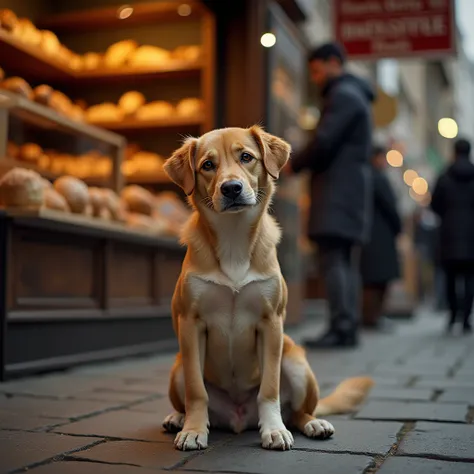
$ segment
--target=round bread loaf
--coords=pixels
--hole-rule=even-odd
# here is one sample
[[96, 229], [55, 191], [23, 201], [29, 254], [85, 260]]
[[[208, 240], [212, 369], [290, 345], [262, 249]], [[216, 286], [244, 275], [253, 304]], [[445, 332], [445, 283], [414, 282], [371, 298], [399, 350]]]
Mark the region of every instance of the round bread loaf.
[[140, 186], [136, 185], [129, 185], [124, 188], [121, 193], [121, 197], [125, 202], [130, 212], [135, 213], [151, 216], [153, 211], [154, 205], [154, 198], [152, 194], [144, 188]]
[[0, 12], [0, 28], [4, 29], [5, 31], [12, 32], [16, 27], [18, 23], [18, 19], [14, 12], [12, 10], [8, 9], [1, 9]]
[[13, 168], [0, 179], [0, 203], [7, 207], [40, 208], [43, 203], [44, 195], [44, 187], [41, 176], [36, 172], [22, 168]]
[[26, 143], [20, 147], [19, 154], [19, 159], [31, 163], [38, 163], [43, 154], [42, 148], [38, 145], [34, 143]]
[[112, 44], [107, 50], [104, 57], [104, 63], [106, 67], [114, 68], [122, 66], [126, 64], [129, 57], [133, 52], [137, 49], [138, 45], [136, 41], [128, 39]]
[[69, 206], [65, 198], [54, 189], [52, 187], [45, 189], [44, 194], [44, 207], [50, 209], [66, 212], [70, 212]]
[[169, 62], [171, 55], [169, 51], [159, 47], [147, 45], [143, 45], [138, 48], [132, 52], [128, 60], [129, 66], [138, 68], [142, 67], [159, 67], [165, 65]]
[[42, 37], [40, 45], [42, 50], [47, 54], [51, 56], [56, 56], [61, 59], [65, 57], [60, 55], [62, 50], [64, 54], [64, 49], [61, 49], [61, 44], [57, 36], [52, 32], [48, 30], [42, 30], [41, 33]]
[[50, 105], [51, 98], [54, 91], [53, 88], [48, 85], [43, 84], [36, 87], [33, 91], [33, 99], [34, 101], [42, 104], [48, 106]]
[[26, 98], [31, 99], [33, 95], [33, 92], [29, 84], [23, 79], [19, 77], [11, 77], [6, 79], [0, 83], [0, 89], [8, 90], [8, 91], [16, 93]]
[[147, 120], [152, 120], [168, 118], [174, 114], [174, 108], [169, 102], [163, 101], [153, 101], [145, 104], [136, 111], [136, 115], [137, 119], [146, 121]]
[[94, 123], [119, 121], [123, 120], [124, 116], [123, 110], [116, 105], [112, 103], [104, 103], [95, 105], [88, 108], [85, 114], [87, 121]]
[[80, 214], [85, 212], [86, 207], [89, 203], [89, 194], [87, 185], [79, 179], [72, 176], [62, 176], [54, 182], [54, 189], [65, 198], [72, 212]]
[[198, 45], [192, 45], [188, 46], [181, 46], [175, 49], [172, 55], [174, 59], [192, 62], [197, 61], [201, 56], [201, 47]]
[[193, 116], [199, 114], [202, 110], [202, 101], [197, 98], [185, 98], [178, 103], [176, 107], [176, 111], [179, 115], [184, 116]]
[[101, 190], [103, 195], [104, 205], [109, 211], [112, 219], [120, 222], [124, 222], [126, 217], [126, 210], [122, 204], [120, 197], [112, 190], [107, 188]]
[[138, 109], [145, 104], [146, 100], [144, 95], [137, 91], [129, 91], [122, 95], [118, 101], [118, 105], [125, 115], [131, 116], [131, 115], [135, 114]]

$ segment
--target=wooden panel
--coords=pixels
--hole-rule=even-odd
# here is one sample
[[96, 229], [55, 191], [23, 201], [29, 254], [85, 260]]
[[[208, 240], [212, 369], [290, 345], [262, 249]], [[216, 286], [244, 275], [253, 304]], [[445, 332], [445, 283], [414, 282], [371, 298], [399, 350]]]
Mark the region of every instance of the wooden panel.
[[37, 309], [48, 308], [74, 308], [95, 307], [99, 305], [100, 283], [96, 278], [99, 262], [98, 244], [92, 240], [82, 238], [78, 239], [73, 236], [65, 234], [37, 231], [33, 232], [21, 229], [14, 229], [12, 240], [12, 261], [11, 304], [13, 309], [26, 308]]
[[153, 253], [142, 247], [116, 244], [111, 248], [108, 271], [108, 283], [109, 307], [128, 306], [145, 306], [153, 304]]
[[171, 300], [181, 269], [183, 258], [182, 254], [179, 253], [169, 252], [170, 253], [159, 255], [156, 261], [157, 269], [157, 285], [160, 302], [163, 304]]

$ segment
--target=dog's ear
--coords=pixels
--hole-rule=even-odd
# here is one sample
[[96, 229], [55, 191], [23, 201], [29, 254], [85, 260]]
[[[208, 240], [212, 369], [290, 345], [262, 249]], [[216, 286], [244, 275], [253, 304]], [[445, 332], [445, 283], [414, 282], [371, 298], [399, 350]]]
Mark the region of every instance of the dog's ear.
[[189, 136], [185, 141], [181, 147], [175, 151], [169, 159], [164, 163], [164, 170], [173, 182], [174, 182], [183, 189], [186, 195], [190, 195], [194, 191], [195, 183], [195, 155], [198, 139]]
[[256, 125], [248, 129], [258, 145], [263, 158], [263, 162], [266, 170], [274, 179], [277, 179], [282, 168], [284, 167], [288, 160], [291, 152], [291, 146], [285, 141], [264, 131], [261, 127]]

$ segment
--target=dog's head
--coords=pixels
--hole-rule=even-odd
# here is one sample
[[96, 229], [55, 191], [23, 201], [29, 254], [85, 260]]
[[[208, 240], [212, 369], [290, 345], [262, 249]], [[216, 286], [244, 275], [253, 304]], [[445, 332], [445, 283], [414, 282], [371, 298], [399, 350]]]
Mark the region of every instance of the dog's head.
[[288, 160], [291, 149], [290, 145], [283, 140], [268, 133], [256, 125], [248, 129], [238, 128], [227, 128], [212, 131], [198, 138], [188, 138], [184, 143], [166, 162], [164, 168], [169, 177], [184, 190], [197, 208], [204, 206], [218, 213], [231, 212], [240, 212], [267, 202], [274, 191], [273, 179], [277, 179], [281, 170]]

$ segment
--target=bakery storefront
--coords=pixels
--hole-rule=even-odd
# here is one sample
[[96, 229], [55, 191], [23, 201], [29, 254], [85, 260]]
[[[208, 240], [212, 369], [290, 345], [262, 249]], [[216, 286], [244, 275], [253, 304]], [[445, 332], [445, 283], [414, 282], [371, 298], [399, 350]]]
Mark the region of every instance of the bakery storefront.
[[[285, 137], [294, 128], [298, 99], [282, 100], [281, 82], [300, 80], [302, 64], [295, 57], [295, 50], [304, 57], [299, 40], [291, 32], [291, 22], [277, 2], [235, 1], [223, 12], [223, 2], [175, 1], [130, 2], [124, 6], [108, 0], [76, 0], [68, 2], [28, 0], [3, 0], [0, 4], [0, 120], [0, 380], [29, 373], [60, 368], [83, 362], [170, 349], [175, 345], [170, 316], [170, 301], [185, 250], [178, 243], [179, 228], [190, 213], [182, 194], [163, 174], [162, 164], [185, 134], [199, 135], [217, 126], [244, 126], [273, 117], [268, 129]], [[299, 309], [301, 294], [296, 257], [282, 264], [293, 290], [293, 308]], [[279, 218], [288, 224], [295, 198], [287, 188], [277, 199], [275, 207]], [[260, 37], [267, 28], [288, 39], [270, 53], [260, 45]], [[286, 254], [296, 248], [297, 235], [286, 235], [283, 243]]]

